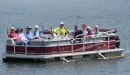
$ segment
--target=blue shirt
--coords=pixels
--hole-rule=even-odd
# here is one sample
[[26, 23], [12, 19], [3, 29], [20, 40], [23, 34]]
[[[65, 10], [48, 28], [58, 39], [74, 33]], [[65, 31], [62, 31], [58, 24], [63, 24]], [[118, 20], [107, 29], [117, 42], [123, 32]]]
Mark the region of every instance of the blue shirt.
[[31, 32], [27, 33], [26, 31], [25, 35], [28, 40], [31, 40], [29, 39], [33, 38], [34, 34]]
[[36, 37], [40, 38], [40, 35], [41, 31], [36, 31], [38, 32], [34, 32], [34, 36], [38, 36]]

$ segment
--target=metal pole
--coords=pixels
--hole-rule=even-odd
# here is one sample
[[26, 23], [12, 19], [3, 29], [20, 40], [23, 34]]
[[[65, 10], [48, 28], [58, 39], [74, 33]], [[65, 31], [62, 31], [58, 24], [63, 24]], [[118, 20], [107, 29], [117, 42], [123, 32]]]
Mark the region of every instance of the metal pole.
[[84, 46], [85, 42], [84, 44], [85, 39], [85, 35], [83, 39], [82, 38], [83, 42], [83, 53], [85, 49], [85, 44]]
[[108, 49], [110, 49], [110, 37], [108, 35]]
[[25, 43], [25, 55], [27, 55], [27, 45]]
[[71, 46], [72, 52], [73, 54], [73, 40], [74, 42], [73, 38], [71, 41]]
[[14, 54], [16, 54], [15, 49], [15, 43], [14, 46]]

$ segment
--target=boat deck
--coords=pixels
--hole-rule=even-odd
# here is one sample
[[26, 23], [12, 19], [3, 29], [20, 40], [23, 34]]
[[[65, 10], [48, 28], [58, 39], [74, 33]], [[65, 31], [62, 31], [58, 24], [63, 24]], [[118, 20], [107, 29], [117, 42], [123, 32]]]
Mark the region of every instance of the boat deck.
[[[123, 52], [124, 50], [125, 49], [117, 48], [116, 49], [102, 50], [96, 51], [82, 52], [66, 53], [62, 54], [58, 54], [46, 55], [32, 55], [18, 54], [10, 54], [6, 53], [2, 56], [6, 57], [15, 58], [19, 58], [32, 59], [44, 59], [55, 58], [59, 57], [62, 58], [70, 56], [77, 56], [90, 55], [101, 53], [107, 54], [108, 53], [113, 53]], [[121, 53], [119, 53], [119, 54], [120, 54]], [[116, 54], [114, 54], [114, 55], [115, 55]]]

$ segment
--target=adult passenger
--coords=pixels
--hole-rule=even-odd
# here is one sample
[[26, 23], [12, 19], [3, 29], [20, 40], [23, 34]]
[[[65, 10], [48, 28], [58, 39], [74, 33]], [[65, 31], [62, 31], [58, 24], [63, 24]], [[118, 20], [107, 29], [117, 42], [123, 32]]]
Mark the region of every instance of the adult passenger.
[[12, 26], [9, 34], [8, 37], [15, 39], [13, 40], [15, 41], [19, 41], [20, 40], [19, 36], [15, 33], [15, 28], [13, 27]]
[[27, 26], [26, 29], [25, 35], [28, 40], [33, 40], [34, 38], [35, 40], [34, 35], [31, 31], [33, 29], [29, 26]]
[[95, 26], [94, 35], [100, 34], [99, 33], [99, 26], [97, 25]]
[[82, 27], [83, 34], [86, 36], [88, 33], [87, 29], [87, 25], [85, 24], [83, 24]]
[[40, 37], [41, 31], [39, 31], [39, 27], [40, 26], [36, 25], [34, 27], [34, 35], [35, 39], [39, 39]]
[[27, 39], [23, 32], [23, 29], [17, 28], [16, 32], [18, 35], [21, 41], [22, 42], [26, 44], [28, 40]]
[[82, 42], [81, 38], [84, 36], [83, 31], [79, 29], [77, 25], [75, 25], [74, 30], [75, 30], [74, 33], [74, 38], [76, 38], [76, 41], [74, 42], [78, 43]]
[[57, 36], [51, 26], [50, 33], [50, 38], [56, 38]]
[[88, 31], [87, 35], [92, 36], [93, 34], [92, 28], [89, 26], [87, 26], [87, 31]]
[[56, 30], [54, 30], [57, 35], [60, 36], [66, 36], [64, 35], [69, 34], [69, 32], [67, 28], [65, 27], [63, 22], [60, 22], [60, 26], [56, 28], [54, 29]]

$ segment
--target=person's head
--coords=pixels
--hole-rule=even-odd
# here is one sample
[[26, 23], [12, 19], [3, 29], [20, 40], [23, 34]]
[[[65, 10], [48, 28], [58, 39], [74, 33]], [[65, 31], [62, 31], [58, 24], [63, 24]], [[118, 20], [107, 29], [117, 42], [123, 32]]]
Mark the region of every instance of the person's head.
[[79, 30], [78, 25], [75, 24], [74, 30], [77, 31]]
[[14, 33], [15, 33], [15, 28], [13, 27], [11, 27], [11, 31], [9, 32]]
[[38, 31], [39, 27], [40, 26], [36, 25], [34, 27], [34, 31]]
[[86, 24], [83, 24], [82, 27], [83, 30], [86, 30], [87, 26]]
[[62, 22], [60, 22], [60, 28], [63, 28], [64, 27], [64, 23]]
[[26, 32], [30, 32], [32, 28], [29, 26], [26, 27]]
[[87, 31], [92, 31], [92, 28], [89, 26], [87, 26]]
[[19, 34], [23, 32], [23, 29], [17, 28], [16, 33]]
[[95, 31], [98, 32], [99, 30], [99, 26], [97, 24], [95, 27]]

